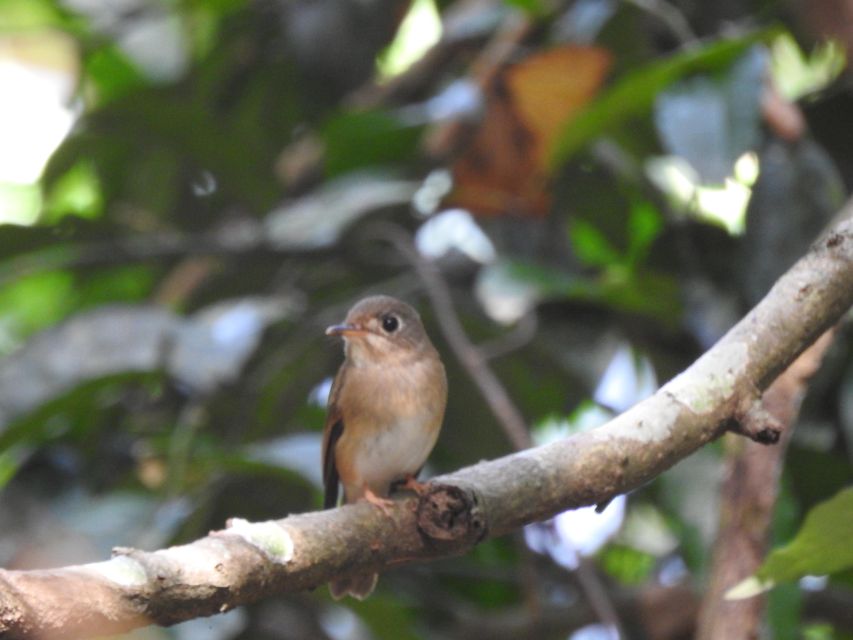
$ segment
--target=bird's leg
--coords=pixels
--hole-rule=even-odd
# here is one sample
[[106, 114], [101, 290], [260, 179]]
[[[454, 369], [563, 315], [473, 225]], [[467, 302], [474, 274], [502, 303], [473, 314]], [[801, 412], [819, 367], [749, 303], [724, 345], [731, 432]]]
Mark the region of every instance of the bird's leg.
[[375, 494], [369, 487], [365, 487], [363, 496], [366, 501], [379, 508], [386, 516], [390, 517], [391, 515], [390, 509], [394, 504], [393, 500], [380, 497]]
[[404, 489], [414, 492], [420, 497], [424, 495], [428, 490], [429, 483], [422, 483], [418, 481], [413, 474], [407, 474], [403, 482], [398, 487]]

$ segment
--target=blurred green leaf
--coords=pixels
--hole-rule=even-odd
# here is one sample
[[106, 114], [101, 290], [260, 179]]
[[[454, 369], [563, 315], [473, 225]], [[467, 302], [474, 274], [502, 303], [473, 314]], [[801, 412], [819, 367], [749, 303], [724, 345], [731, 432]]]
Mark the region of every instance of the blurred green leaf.
[[135, 266], [94, 273], [86, 277], [75, 277], [70, 271], [45, 271], [22, 277], [0, 288], [0, 353], [7, 352], [34, 333], [57, 323], [71, 312], [100, 304], [139, 300], [149, 293], [153, 280], [153, 273], [146, 267]]
[[757, 576], [764, 581], [770, 580], [775, 583], [791, 581], [807, 575], [821, 575], [835, 573], [853, 567], [853, 547], [850, 543], [850, 536], [853, 529], [853, 487], [842, 490], [832, 498], [816, 506], [807, 514], [800, 530], [792, 541], [783, 547], [775, 549], [771, 552], [757, 572]]
[[87, 161], [81, 161], [55, 180], [46, 199], [42, 218], [44, 223], [55, 223], [65, 216], [72, 215], [84, 218], [96, 218], [103, 214], [104, 201], [99, 180], [92, 164]]
[[412, 157], [420, 137], [421, 127], [404, 124], [394, 117], [381, 111], [345, 112], [330, 119], [324, 127], [323, 136], [326, 146], [326, 173], [330, 176], [335, 176], [358, 169], [404, 162]]
[[220, 43], [222, 23], [232, 15], [245, 7], [247, 0], [194, 0], [184, 16], [186, 24], [185, 32], [192, 42], [192, 50], [199, 56], [207, 55], [213, 47]]
[[581, 219], [572, 221], [570, 228], [570, 237], [575, 255], [584, 263], [591, 266], [604, 266], [621, 261], [621, 256], [618, 250], [613, 247], [601, 231], [591, 223]]
[[628, 221], [629, 243], [627, 255], [629, 263], [635, 265], [641, 264], [645, 259], [652, 244], [663, 229], [663, 218], [655, 206], [643, 200], [632, 203]]
[[83, 90], [91, 106], [102, 107], [129, 94], [143, 90], [147, 85], [147, 81], [144, 75], [127, 57], [117, 46], [111, 43], [100, 43], [97, 47], [86, 53], [83, 58], [83, 77], [85, 81]]
[[834, 640], [837, 638], [836, 631], [833, 625], [828, 623], [813, 623], [804, 626], [802, 630], [802, 636], [803, 640]]
[[73, 308], [75, 296], [74, 291], [74, 278], [70, 273], [62, 271], [51, 271], [25, 277], [0, 288], [0, 353], [7, 352], [21, 341], [36, 332], [57, 322]]
[[853, 547], [850, 543], [850, 533], [853, 529], [853, 487], [842, 490], [832, 498], [815, 506], [806, 516], [803, 525], [793, 540], [784, 546], [771, 551], [756, 573], [729, 589], [726, 595], [727, 599], [736, 600], [752, 597], [770, 589], [780, 583], [791, 582], [808, 575], [825, 575], [853, 569]]
[[653, 572], [656, 562], [656, 558], [650, 554], [624, 545], [610, 544], [598, 555], [598, 562], [606, 573], [624, 584], [639, 584], [646, 580]]
[[78, 278], [76, 290], [77, 299], [75, 307], [81, 309], [119, 302], [136, 302], [144, 300], [150, 293], [155, 283], [155, 272], [149, 267], [142, 265], [133, 265], [93, 273], [86, 277]]
[[607, 269], [596, 278], [581, 276], [543, 266], [515, 261], [508, 265], [510, 275], [524, 282], [535, 285], [541, 298], [564, 298], [604, 305], [623, 312], [636, 313], [658, 319], [668, 324], [675, 322], [681, 313], [678, 285], [673, 276], [662, 272], [648, 271], [633, 272], [617, 264]]
[[[131, 372], [105, 376], [86, 381], [63, 393], [53, 396], [41, 403], [32, 411], [18, 415], [0, 427], [0, 452], [13, 445], [22, 444], [35, 446], [44, 445], [65, 435], [80, 436], [77, 442], [84, 441], [91, 445], [97, 445], [98, 439], [90, 437], [101, 427], [93, 417], [106, 418], [101, 398], [113, 395], [113, 391], [130, 388], [134, 384], [159, 382], [163, 374], [159, 372]], [[0, 402], [0, 410], [7, 408]], [[0, 414], [4, 419], [8, 416]]]
[[799, 626], [802, 610], [802, 594], [798, 586], [793, 584], [781, 585], [768, 594], [767, 603], [767, 617], [769, 625], [772, 630], [774, 640], [800, 640]]
[[0, 5], [0, 32], [16, 33], [25, 30], [61, 25], [64, 21], [63, 14], [58, 8], [56, 3], [49, 0], [4, 0]]
[[251, 204], [256, 213], [266, 210], [278, 198], [278, 188], [265, 173], [257, 170], [258, 163], [264, 161], [270, 166], [269, 136], [262, 136], [254, 124], [259, 118], [252, 113], [252, 135], [240, 117], [229, 118], [210, 109], [208, 105], [180, 98], [167, 89], [150, 89], [134, 91], [85, 116], [80, 123], [80, 134], [72, 136], [55, 154], [47, 168], [47, 180], [50, 185], [83, 157], [89, 158], [96, 170], [107, 203], [129, 199], [145, 213], [165, 214], [172, 211], [191, 189], [191, 183], [198, 171], [205, 170], [213, 176], [218, 186], [217, 193]]
[[14, 476], [21, 465], [32, 451], [33, 447], [28, 444], [20, 443], [0, 450], [0, 492]]
[[377, 639], [384, 640], [419, 640], [420, 636], [414, 632], [415, 612], [412, 608], [402, 605], [400, 599], [393, 597], [383, 597], [381, 585], [370, 598], [359, 602], [355, 602], [350, 606], [370, 628]]
[[520, 9], [530, 16], [540, 16], [546, 13], [544, 4], [542, 0], [504, 0], [505, 4]]

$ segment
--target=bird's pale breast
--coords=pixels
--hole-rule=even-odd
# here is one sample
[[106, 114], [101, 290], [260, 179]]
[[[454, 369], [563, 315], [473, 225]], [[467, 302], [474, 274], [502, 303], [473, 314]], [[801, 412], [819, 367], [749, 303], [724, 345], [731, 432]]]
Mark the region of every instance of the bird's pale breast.
[[348, 375], [341, 391], [340, 401], [345, 427], [336, 448], [336, 463], [348, 502], [354, 501], [363, 495], [365, 486], [381, 497], [387, 495], [391, 483], [409, 474], [415, 474], [422, 467], [434, 446], [440, 430], [446, 399], [446, 382], [443, 367], [437, 358], [426, 358], [417, 362], [401, 366], [364, 365]]

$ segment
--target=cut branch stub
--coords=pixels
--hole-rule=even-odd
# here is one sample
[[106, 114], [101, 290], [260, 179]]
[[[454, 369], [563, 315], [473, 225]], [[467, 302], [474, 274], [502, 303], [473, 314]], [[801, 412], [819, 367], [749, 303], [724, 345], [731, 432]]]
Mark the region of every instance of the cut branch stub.
[[472, 546], [482, 540], [487, 534], [486, 522], [476, 495], [457, 486], [443, 483], [430, 483], [427, 490], [420, 497], [417, 507], [417, 526], [426, 543], [433, 547], [440, 548], [450, 542], [456, 547], [461, 542], [466, 542]]
[[781, 423], [765, 409], [761, 396], [745, 398], [742, 404], [746, 405], [744, 409], [738, 409], [727, 422], [726, 427], [730, 432], [744, 436], [760, 444], [771, 445], [778, 443], [785, 426]]

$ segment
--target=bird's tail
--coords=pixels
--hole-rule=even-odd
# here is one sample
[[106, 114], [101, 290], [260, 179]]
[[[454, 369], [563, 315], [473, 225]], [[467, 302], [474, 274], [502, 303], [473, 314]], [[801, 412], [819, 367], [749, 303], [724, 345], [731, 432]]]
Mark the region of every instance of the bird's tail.
[[374, 573], [358, 574], [346, 577], [337, 578], [329, 582], [330, 593], [335, 600], [339, 600], [347, 594], [359, 600], [363, 600], [369, 596], [373, 591], [377, 583], [378, 578], [378, 574]]

